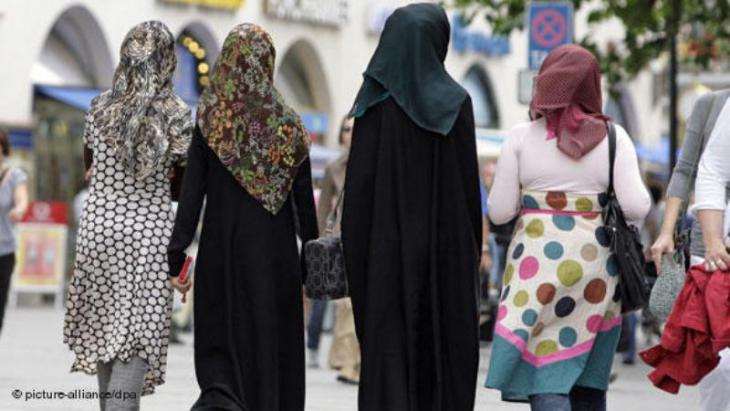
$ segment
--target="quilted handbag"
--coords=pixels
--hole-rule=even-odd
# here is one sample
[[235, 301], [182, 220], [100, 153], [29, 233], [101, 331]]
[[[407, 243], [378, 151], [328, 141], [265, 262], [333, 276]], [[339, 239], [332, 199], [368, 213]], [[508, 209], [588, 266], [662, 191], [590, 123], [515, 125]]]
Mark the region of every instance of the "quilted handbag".
[[666, 320], [680, 291], [683, 287], [685, 280], [685, 265], [683, 253], [679, 252], [670, 257], [666, 255], [662, 257], [662, 273], [658, 277], [653, 287], [649, 301], [649, 310], [662, 322]]
[[334, 229], [337, 219], [337, 215], [341, 205], [344, 192], [341, 192], [336, 205], [328, 217], [324, 235], [317, 239], [309, 241], [304, 245], [304, 254], [307, 277], [305, 283], [306, 294], [308, 298], [319, 300], [333, 300], [348, 297], [348, 285], [341, 239], [338, 235], [334, 235]]

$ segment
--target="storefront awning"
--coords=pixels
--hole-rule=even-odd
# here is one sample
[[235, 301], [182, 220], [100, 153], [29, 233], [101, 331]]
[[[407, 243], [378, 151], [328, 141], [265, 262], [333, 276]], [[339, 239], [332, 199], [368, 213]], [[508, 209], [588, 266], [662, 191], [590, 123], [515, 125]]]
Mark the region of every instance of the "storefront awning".
[[[658, 165], [669, 166], [670, 146], [669, 136], [662, 136], [658, 145], [653, 146], [649, 146], [639, 143], [636, 144], [636, 150], [638, 158], [641, 160], [657, 164]], [[679, 157], [680, 152], [678, 149], [677, 156]]]
[[43, 85], [36, 85], [35, 88], [36, 93], [43, 95], [84, 111], [88, 110], [93, 99], [94, 98], [101, 93], [101, 90], [95, 89], [76, 87], [66, 87]]
[[501, 148], [505, 138], [503, 130], [484, 129], [476, 128], [477, 152], [479, 158], [498, 158], [501, 151]]
[[9, 140], [11, 147], [18, 149], [33, 149], [33, 139], [31, 130], [27, 129], [21, 129], [9, 128], [8, 133]]
[[[45, 85], [36, 85], [35, 88], [36, 93], [43, 95], [84, 111], [88, 110], [93, 99], [100, 94], [102, 90], [77, 87], [68, 87]], [[308, 112], [299, 114], [305, 127], [310, 133], [323, 135], [327, 133], [328, 129], [328, 117], [326, 113]], [[186, 101], [193, 110], [193, 116], [195, 116], [195, 110], [197, 105], [197, 101]]]

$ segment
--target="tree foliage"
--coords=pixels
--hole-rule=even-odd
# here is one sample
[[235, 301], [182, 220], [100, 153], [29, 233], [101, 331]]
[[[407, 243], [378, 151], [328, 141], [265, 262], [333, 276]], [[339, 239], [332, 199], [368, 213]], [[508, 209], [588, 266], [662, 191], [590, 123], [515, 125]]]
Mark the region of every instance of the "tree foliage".
[[[726, 60], [729, 54], [730, 22], [730, 0], [571, 0], [576, 11], [586, 7], [589, 25], [599, 24], [616, 18], [625, 26], [621, 42], [601, 45], [595, 39], [585, 36], [574, 40], [595, 53], [610, 85], [615, 85], [634, 76], [654, 60], [660, 57], [669, 50], [671, 36], [675, 29], [678, 35], [681, 63], [686, 67], [706, 69], [712, 65]], [[508, 35], [514, 31], [524, 29], [528, 2], [523, 0], [451, 0], [458, 6], [469, 10], [483, 12], [494, 34]], [[672, 5], [674, 1], [678, 2], [679, 13], [674, 17]]]

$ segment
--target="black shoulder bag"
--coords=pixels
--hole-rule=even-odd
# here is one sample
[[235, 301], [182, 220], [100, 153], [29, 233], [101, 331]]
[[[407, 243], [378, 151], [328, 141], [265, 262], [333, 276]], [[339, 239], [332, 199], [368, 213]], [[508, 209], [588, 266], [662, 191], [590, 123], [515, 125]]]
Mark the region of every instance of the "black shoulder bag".
[[614, 166], [616, 154], [616, 132], [613, 123], [608, 122], [610, 176], [608, 189], [605, 195], [602, 213], [605, 229], [607, 229], [610, 242], [610, 249], [615, 257], [617, 263], [619, 276], [618, 286], [616, 291], [621, 303], [623, 313], [634, 311], [643, 308], [648, 302], [651, 288], [645, 275], [645, 259], [638, 229], [634, 226], [628, 224], [621, 208], [614, 189]]

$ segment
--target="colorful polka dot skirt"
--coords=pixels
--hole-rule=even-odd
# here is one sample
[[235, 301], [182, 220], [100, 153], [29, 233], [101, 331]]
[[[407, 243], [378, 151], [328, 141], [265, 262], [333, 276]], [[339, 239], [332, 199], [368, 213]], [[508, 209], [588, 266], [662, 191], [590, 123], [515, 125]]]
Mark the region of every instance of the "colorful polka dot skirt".
[[618, 279], [616, 263], [608, 248], [608, 237], [603, 225], [598, 195], [579, 195], [560, 192], [522, 192], [522, 210], [508, 254], [495, 334], [486, 386], [501, 390], [504, 400], [526, 401], [531, 394], [567, 394], [576, 385], [605, 390], [608, 384], [613, 355], [619, 337], [621, 320], [619, 303], [615, 292]]

